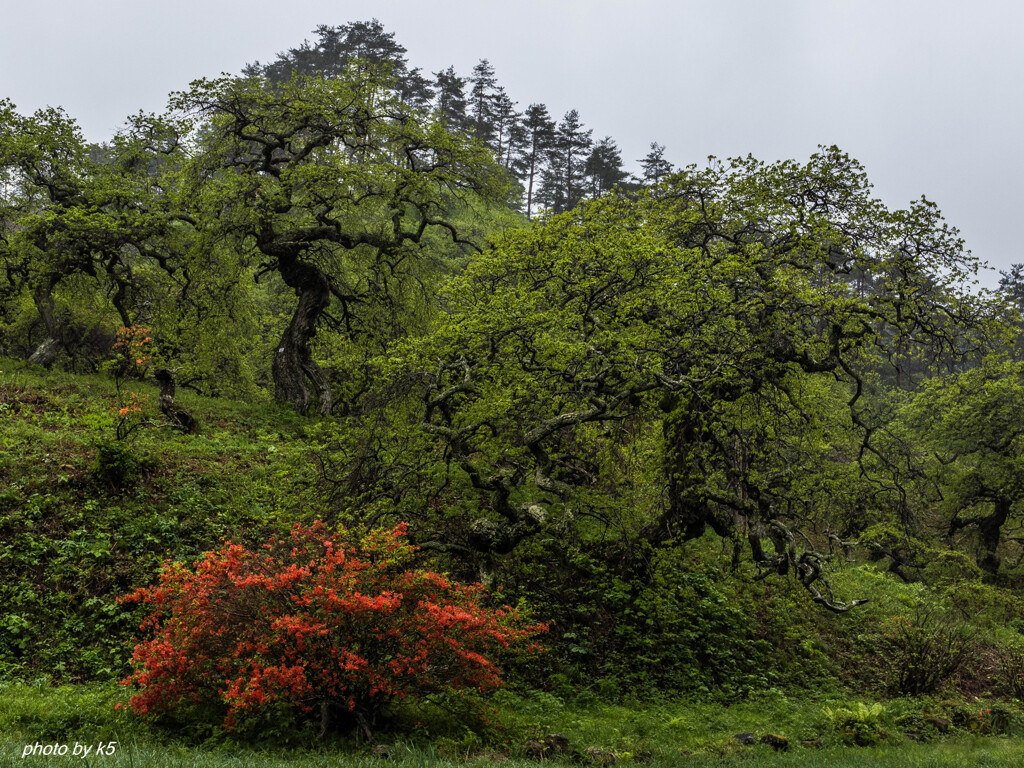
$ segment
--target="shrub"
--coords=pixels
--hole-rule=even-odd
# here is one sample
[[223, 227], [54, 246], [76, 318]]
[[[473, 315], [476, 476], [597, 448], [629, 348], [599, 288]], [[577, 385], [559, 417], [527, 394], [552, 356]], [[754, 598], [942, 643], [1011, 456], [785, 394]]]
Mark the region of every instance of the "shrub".
[[733, 696], [768, 686], [775, 649], [755, 636], [749, 609], [753, 602], [723, 592], [712, 567], [680, 546], [657, 551], [643, 568], [614, 552], [597, 545], [564, 546], [564, 542], [553, 539], [525, 546], [514, 561], [505, 562], [507, 582], [548, 618], [558, 630], [549, 639], [543, 665], [533, 660], [514, 669], [518, 681], [583, 705], [592, 696], [608, 702], [650, 695], [657, 691], [721, 692]]
[[832, 726], [839, 730], [846, 741], [862, 746], [869, 746], [886, 737], [885, 732], [882, 728], [882, 722], [887, 710], [879, 703], [869, 706], [859, 701], [854, 707], [832, 709], [825, 706], [823, 713]]
[[96, 448], [96, 456], [90, 468], [95, 479], [101, 483], [110, 486], [113, 490], [123, 489], [137, 481], [141, 475], [141, 464], [129, 445], [119, 441], [99, 443]]
[[1016, 645], [1011, 645], [1003, 650], [999, 656], [999, 682], [1003, 692], [1013, 698], [1020, 700], [1024, 699], [1024, 649]]
[[429, 694], [485, 692], [502, 684], [495, 655], [508, 648], [536, 648], [529, 640], [545, 627], [525, 625], [515, 610], [484, 607], [481, 585], [460, 585], [438, 573], [408, 568], [415, 547], [406, 542], [404, 523], [389, 531], [375, 531], [353, 544], [345, 532], [332, 533], [319, 521], [308, 528], [296, 524], [288, 538], [272, 539], [257, 552], [229, 542], [193, 566], [166, 563], [158, 584], [140, 589], [121, 600], [153, 606], [141, 627], [153, 636], [137, 645], [133, 657], [136, 672], [123, 682], [139, 687], [131, 702], [135, 712], [195, 717], [197, 713], [216, 713], [230, 731], [251, 724], [270, 711], [319, 712], [322, 732], [337, 722], [334, 713], [347, 711], [369, 736], [369, 726], [395, 698], [416, 701]]
[[935, 609], [919, 609], [914, 617], [895, 617], [890, 620], [890, 628], [885, 634], [881, 649], [889, 665], [888, 688], [890, 694], [916, 696], [938, 693], [975, 651], [975, 640], [964, 625], [954, 622], [951, 618], [938, 615]]

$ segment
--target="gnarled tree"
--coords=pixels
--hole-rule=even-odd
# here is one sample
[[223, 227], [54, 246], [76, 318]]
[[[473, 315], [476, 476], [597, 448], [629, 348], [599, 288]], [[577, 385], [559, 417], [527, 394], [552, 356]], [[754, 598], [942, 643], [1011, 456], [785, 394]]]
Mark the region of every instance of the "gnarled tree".
[[[485, 514], [466, 526], [459, 546], [505, 553], [545, 526], [592, 518], [654, 545], [700, 536], [708, 528], [748, 545], [753, 559], [768, 572], [795, 574], [816, 602], [838, 612], [853, 606], [830, 595], [826, 574], [829, 510], [840, 502], [841, 485], [827, 480], [833, 469], [871, 452], [873, 425], [863, 407], [865, 381], [886, 365], [895, 341], [952, 356], [968, 354], [983, 303], [956, 287], [975, 264], [932, 205], [922, 201], [906, 211], [889, 211], [870, 195], [863, 169], [837, 150], [828, 148], [802, 166], [791, 162], [765, 165], [750, 158], [678, 174], [653, 194], [606, 197], [527, 231], [511, 233], [457, 281], [450, 295], [451, 311], [436, 333], [402, 351], [399, 371], [422, 382], [419, 426], [443, 448], [453, 482], [465, 482], [488, 500]], [[644, 509], [617, 510], [633, 481], [615, 461], [639, 446], [661, 453], [662, 477], [650, 478]], [[861, 272], [873, 275], [873, 292], [858, 291], [848, 277]]]
[[[258, 273], [274, 272], [298, 297], [273, 356], [272, 371], [276, 397], [303, 412], [331, 413], [335, 400], [330, 379], [316, 359], [313, 346], [321, 323], [329, 323], [347, 344], [368, 339], [376, 352], [386, 341], [406, 334], [433, 289], [431, 254], [441, 232], [460, 248], [470, 243], [457, 226], [459, 212], [468, 205], [498, 199], [503, 193], [502, 176], [485, 151], [468, 139], [452, 135], [443, 124], [403, 102], [383, 76], [356, 61], [340, 77], [298, 77], [275, 86], [260, 78], [199, 81], [171, 102], [179, 112], [196, 119], [196, 139], [201, 145], [191, 172], [195, 219], [231, 239], [242, 253], [256, 260]], [[363, 374], [350, 369], [336, 374], [349, 384]]]

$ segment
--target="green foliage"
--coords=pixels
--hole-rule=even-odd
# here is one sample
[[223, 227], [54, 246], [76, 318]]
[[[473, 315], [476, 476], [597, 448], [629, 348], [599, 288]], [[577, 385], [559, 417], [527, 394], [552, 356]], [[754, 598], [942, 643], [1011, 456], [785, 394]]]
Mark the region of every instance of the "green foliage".
[[[840, 613], [858, 604], [830, 591], [829, 572], [842, 541], [873, 523], [889, 523], [901, 487], [892, 466], [876, 458], [873, 434], [882, 419], [864, 392], [877, 381], [895, 339], [921, 353], [936, 353], [950, 341], [938, 329], [937, 306], [953, 307], [979, 323], [956, 329], [965, 343], [991, 331], [984, 323], [986, 304], [958, 290], [953, 279], [977, 267], [930, 203], [891, 212], [871, 197], [864, 173], [856, 162], [830, 147], [803, 165], [739, 159], [681, 173], [650, 194], [608, 196], [533, 228], [509, 233], [449, 286], [446, 314], [431, 335], [393, 346], [379, 378], [408, 384], [381, 397], [410, 397], [402, 428], [428, 434], [445, 464], [438, 478], [451, 495], [468, 495], [460, 537], [447, 543], [461, 551], [508, 554], [528, 538], [556, 530], [588, 539], [604, 526], [623, 542], [642, 541], [661, 547], [674, 538], [695, 539], [707, 529], [750, 547], [750, 556], [766, 574], [794, 575], [815, 602]], [[870, 276], [871, 292], [856, 290], [847, 275]], [[447, 520], [438, 520], [434, 531], [448, 533]]]
[[[1018, 499], [1024, 484], [1024, 467], [1020, 442], [1019, 413], [1024, 404], [1024, 370], [1022, 364], [991, 355], [973, 369], [930, 380], [899, 409], [890, 432], [904, 443], [903, 451], [917, 463], [922, 481], [917, 487], [942, 516], [939, 532], [949, 537], [976, 534], [973, 556], [980, 568], [988, 574], [997, 575], [1006, 546], [1004, 530], [1019, 521]], [[1019, 543], [1013, 542], [1012, 550], [1019, 550]]]
[[123, 489], [139, 480], [141, 473], [141, 465], [139, 459], [134, 455], [131, 446], [121, 441], [100, 443], [96, 446], [96, 456], [90, 468], [93, 476], [98, 482], [108, 485], [113, 489]]
[[276, 528], [275, 512], [288, 509], [293, 500], [288, 483], [305, 484], [309, 467], [298, 461], [299, 447], [288, 439], [297, 425], [277, 408], [261, 409], [187, 397], [185, 402], [212, 427], [201, 437], [152, 428], [138, 429], [131, 443], [113, 440], [114, 387], [108, 378], [42, 374], [5, 359], [1, 436], [16, 441], [21, 450], [0, 453], [0, 610], [0, 676], [19, 678], [48, 674], [59, 681], [122, 677], [130, 650], [127, 644], [139, 620], [115, 604], [115, 598], [125, 590], [147, 584], [166, 557], [189, 558], [231, 536], [243, 541]]
[[[230, 285], [245, 275], [250, 260], [257, 277], [271, 273], [270, 302], [280, 321], [271, 366], [275, 397], [303, 412], [314, 406], [321, 416], [340, 411], [352, 410], [367, 387], [368, 361], [393, 339], [422, 331], [433, 311], [432, 296], [447, 273], [445, 261], [475, 243], [466, 237], [482, 224], [469, 212], [505, 198], [507, 179], [483, 147], [465, 137], [450, 133], [443, 122], [401, 101], [385, 69], [353, 60], [334, 77], [300, 76], [270, 86], [262, 77], [196, 80], [188, 91], [173, 95], [172, 106], [183, 130], [195, 137], [198, 152], [182, 169], [180, 203], [203, 245], [222, 244], [225, 260], [235, 259]], [[330, 371], [320, 369], [320, 360], [330, 364]]]
[[869, 706], [862, 702], [858, 702], [854, 708], [839, 708], [833, 709], [826, 707], [822, 710], [829, 722], [835, 725], [847, 725], [853, 723], [879, 723], [885, 713], [885, 707], [880, 703], [875, 703]]
[[999, 664], [999, 674], [1003, 690], [1014, 699], [1024, 700], [1024, 646], [1018, 644], [1007, 646], [1000, 655]]
[[917, 696], [938, 693], [948, 684], [952, 677], [972, 655], [976, 646], [976, 639], [969, 627], [932, 607], [925, 607], [908, 617], [898, 616], [891, 618], [880, 649], [888, 666], [888, 689], [891, 694]]
[[94, 744], [98, 741], [118, 740], [130, 727], [131, 717], [117, 708], [118, 703], [123, 705], [126, 697], [120, 686], [110, 683], [53, 688], [48, 678], [39, 678], [28, 684], [0, 683], [0, 731], [30, 743], [34, 741], [73, 743], [77, 740]]
[[840, 730], [846, 740], [860, 746], [868, 746], [877, 743], [887, 735], [881, 727], [886, 711], [884, 706], [878, 702], [869, 706], [862, 702], [858, 702], [856, 706], [851, 708], [824, 708], [823, 712], [829, 723]]
[[[624, 691], [654, 695], [657, 690], [678, 690], [735, 697], [765, 686], [773, 673], [768, 644], [758, 640], [748, 614], [731, 602], [707, 574], [679, 567], [685, 556], [676, 548], [652, 555], [651, 573], [626, 576], [607, 566], [598, 551], [577, 551], [563, 556], [553, 547], [534, 553], [522, 553], [516, 573], [502, 574], [508, 592], [528, 600], [536, 614], [554, 622], [546, 642], [549, 653], [518, 673], [533, 685], [547, 687], [560, 697], [581, 701], [618, 699]], [[557, 578], [549, 570], [553, 559], [560, 558]]]

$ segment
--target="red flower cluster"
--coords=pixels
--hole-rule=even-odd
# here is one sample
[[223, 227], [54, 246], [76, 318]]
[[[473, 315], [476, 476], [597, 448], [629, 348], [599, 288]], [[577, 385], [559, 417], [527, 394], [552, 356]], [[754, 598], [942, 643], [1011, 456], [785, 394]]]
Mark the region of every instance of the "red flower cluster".
[[354, 544], [319, 522], [307, 527], [296, 525], [287, 539], [272, 539], [257, 552], [229, 542], [193, 566], [166, 563], [158, 585], [139, 589], [121, 602], [150, 604], [154, 609], [140, 627], [153, 635], [136, 646], [133, 657], [135, 672], [123, 682], [139, 687], [131, 703], [137, 713], [172, 713], [185, 706], [222, 701], [227, 707], [225, 726], [234, 729], [247, 714], [255, 714], [272, 702], [284, 702], [307, 712], [323, 700], [360, 711], [374, 710], [391, 697], [414, 697], [441, 691], [484, 692], [502, 685], [494, 654], [508, 648], [538, 649], [529, 640], [546, 626], [525, 624], [513, 609], [482, 607], [483, 589], [480, 584], [460, 585], [435, 572], [406, 568], [416, 548], [407, 542], [404, 522], [392, 530], [375, 531]]

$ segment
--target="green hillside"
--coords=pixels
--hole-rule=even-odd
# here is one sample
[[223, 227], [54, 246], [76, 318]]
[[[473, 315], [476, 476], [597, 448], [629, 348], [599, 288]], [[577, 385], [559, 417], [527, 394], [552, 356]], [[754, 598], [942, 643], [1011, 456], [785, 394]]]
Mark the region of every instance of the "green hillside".
[[193, 765], [516, 762], [807, 765], [1011, 765], [1024, 727], [1024, 540], [1020, 268], [995, 293], [975, 288], [979, 262], [926, 198], [893, 210], [876, 198], [861, 164], [833, 146], [802, 161], [710, 160], [706, 167], [671, 168], [654, 144], [642, 177], [628, 179], [610, 138], [594, 146], [574, 110], [557, 126], [540, 104], [519, 115], [484, 60], [467, 81], [449, 69], [428, 82], [376, 21], [319, 30], [322, 41], [173, 94], [165, 115], [138, 115], [108, 144], [86, 145], [73, 119], [58, 108], [27, 115], [0, 101], [0, 733], [0, 760], [55, 764], [62, 746], [107, 744], [94, 764]]

